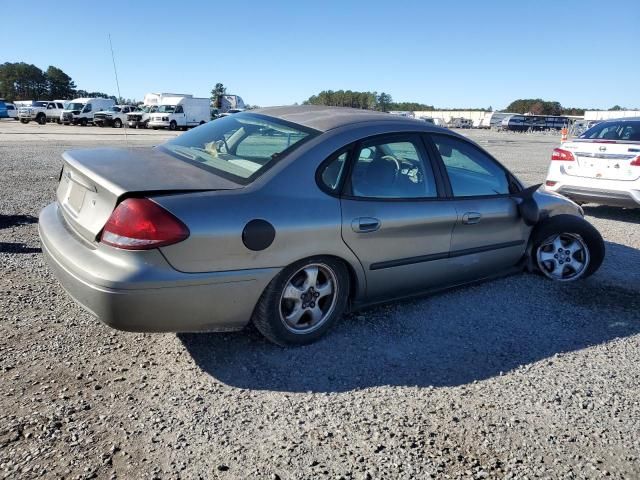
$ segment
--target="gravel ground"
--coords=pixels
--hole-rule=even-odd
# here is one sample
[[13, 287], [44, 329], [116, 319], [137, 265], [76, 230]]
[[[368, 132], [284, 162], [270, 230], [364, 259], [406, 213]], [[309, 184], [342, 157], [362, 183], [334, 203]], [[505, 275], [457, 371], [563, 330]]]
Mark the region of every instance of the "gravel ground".
[[[53, 200], [63, 150], [74, 146], [123, 145], [121, 132], [105, 129], [0, 123], [0, 382], [0, 478], [193, 478], [250, 479], [345, 478], [640, 478], [640, 212], [596, 206], [584, 207], [588, 218], [607, 240], [607, 257], [599, 273], [576, 285], [557, 285], [534, 275], [523, 274], [414, 301], [393, 304], [350, 315], [324, 340], [304, 348], [282, 349], [268, 343], [252, 330], [231, 334], [130, 334], [109, 329], [82, 311], [66, 295], [45, 266], [39, 247], [36, 222], [39, 210]], [[529, 184], [543, 182], [550, 151], [558, 140], [552, 136], [466, 131]], [[158, 144], [170, 135], [162, 132], [131, 132], [130, 141], [134, 146]]]

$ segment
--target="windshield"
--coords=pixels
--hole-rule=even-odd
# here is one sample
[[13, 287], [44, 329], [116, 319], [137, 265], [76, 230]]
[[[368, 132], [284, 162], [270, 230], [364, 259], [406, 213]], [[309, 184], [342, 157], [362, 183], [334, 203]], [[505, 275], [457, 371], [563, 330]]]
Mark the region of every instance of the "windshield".
[[246, 184], [256, 178], [272, 164], [283, 157], [306, 139], [311, 137], [315, 131], [290, 123], [246, 113], [239, 113], [232, 116], [223, 117], [196, 128], [168, 142], [161, 147], [178, 158], [240, 183]]
[[80, 103], [74, 103], [72, 102], [68, 104], [66, 109], [69, 110], [81, 110], [84, 106], [86, 104]]
[[630, 141], [640, 141], [640, 120], [635, 120], [633, 121], [610, 121], [599, 123], [586, 131], [579, 138], [584, 139]]
[[157, 112], [162, 113], [173, 113], [176, 107], [175, 105], [162, 105], [158, 108]]
[[33, 106], [36, 107], [45, 107], [47, 106], [47, 102], [41, 101], [35, 101], [37, 102], [33, 102]]

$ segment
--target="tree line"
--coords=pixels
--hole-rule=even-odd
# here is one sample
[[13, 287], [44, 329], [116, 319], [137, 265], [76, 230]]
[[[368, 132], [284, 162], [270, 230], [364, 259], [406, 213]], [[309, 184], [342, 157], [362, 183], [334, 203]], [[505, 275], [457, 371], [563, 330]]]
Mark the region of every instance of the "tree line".
[[17, 100], [40, 100], [71, 99], [81, 97], [96, 97], [111, 98], [117, 101], [122, 100], [102, 92], [91, 92], [77, 88], [72, 78], [59, 68], [50, 65], [45, 72], [35, 65], [22, 62], [6, 62], [0, 65], [0, 97], [10, 102]]
[[363, 92], [348, 90], [325, 90], [308, 98], [303, 104], [308, 105], [319, 105], [347, 107], [362, 109], [385, 111], [402, 110], [428, 110], [433, 109], [433, 106], [414, 102], [394, 102], [390, 94], [383, 92], [380, 93], [368, 91]]

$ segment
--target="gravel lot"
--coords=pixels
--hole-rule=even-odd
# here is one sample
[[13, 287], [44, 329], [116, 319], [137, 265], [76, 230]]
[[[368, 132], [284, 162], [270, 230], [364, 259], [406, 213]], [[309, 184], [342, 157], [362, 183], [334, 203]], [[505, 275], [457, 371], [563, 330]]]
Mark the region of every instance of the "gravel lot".
[[[587, 205], [585, 212], [607, 241], [607, 259], [596, 276], [574, 285], [555, 284], [534, 275], [523, 274], [410, 302], [398, 303], [349, 315], [326, 339], [307, 347], [285, 350], [269, 344], [252, 330], [231, 334], [132, 334], [111, 330], [86, 314], [69, 299], [47, 269], [40, 252], [36, 224], [39, 210], [53, 200], [63, 151], [69, 147], [124, 144], [121, 130], [0, 122], [0, 130], [0, 418], [0, 478], [254, 478], [263, 479], [332, 478], [640, 478], [640, 212]], [[550, 153], [558, 138], [553, 136], [466, 131], [529, 184], [543, 182]], [[132, 146], [154, 145], [171, 136], [168, 132], [129, 131]]]

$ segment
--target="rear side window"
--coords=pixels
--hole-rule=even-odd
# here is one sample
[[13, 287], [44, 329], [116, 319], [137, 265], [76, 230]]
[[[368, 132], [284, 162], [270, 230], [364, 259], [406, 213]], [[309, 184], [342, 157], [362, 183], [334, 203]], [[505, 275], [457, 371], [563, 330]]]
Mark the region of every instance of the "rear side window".
[[509, 194], [509, 179], [506, 171], [489, 156], [473, 145], [463, 140], [449, 136], [433, 134], [432, 138], [445, 165], [454, 196], [459, 197], [479, 196]]
[[339, 185], [344, 171], [348, 155], [348, 151], [335, 155], [324, 165], [320, 173], [320, 179], [323, 185], [334, 192]]

